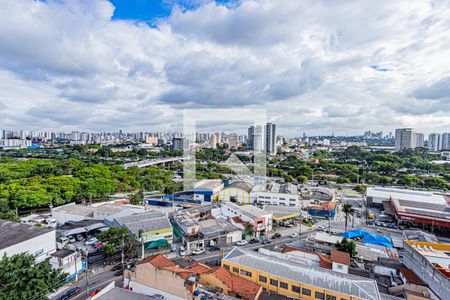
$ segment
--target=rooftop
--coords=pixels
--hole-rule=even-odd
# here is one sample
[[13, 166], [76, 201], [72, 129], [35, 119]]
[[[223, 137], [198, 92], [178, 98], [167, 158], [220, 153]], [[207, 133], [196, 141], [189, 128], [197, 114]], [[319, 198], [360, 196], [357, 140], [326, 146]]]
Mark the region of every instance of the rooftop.
[[336, 262], [341, 264], [350, 265], [350, 261], [351, 262], [349, 253], [336, 250], [332, 249], [334, 250], [331, 250], [331, 260], [332, 262]]
[[202, 189], [213, 190], [224, 186], [224, 184], [222, 180], [203, 180], [194, 185], [194, 190]]
[[357, 276], [334, 272], [330, 270], [290, 261], [288, 261], [275, 257], [266, 255], [252, 251], [244, 250], [236, 247], [223, 258], [223, 262], [230, 262], [245, 267], [291, 280], [304, 283], [312, 286], [337, 291], [337, 292], [365, 299], [379, 300], [381, 297], [377, 287], [376, 281]]
[[172, 228], [171, 224], [166, 216], [163, 212], [150, 210], [145, 212], [131, 215], [127, 216], [119, 217], [115, 218], [115, 220], [119, 225], [127, 227], [129, 231], [133, 234], [137, 234], [141, 231], [145, 232], [163, 229], [166, 228]]
[[62, 250], [57, 250], [56, 252], [52, 254], [52, 256], [60, 258], [64, 258], [71, 255], [75, 252], [74, 250], [66, 249], [60, 249]]
[[301, 215], [301, 210], [297, 207], [293, 207], [281, 205], [263, 205], [263, 210], [269, 213], [272, 213], [275, 220], [281, 220], [291, 218], [293, 218]]
[[97, 300], [121, 300], [125, 299], [130, 300], [147, 300], [158, 299], [151, 296], [137, 293], [129, 291], [123, 288], [115, 287], [113, 287], [105, 293], [94, 298]]
[[241, 214], [246, 215], [252, 219], [256, 218], [260, 218], [268, 215], [269, 213], [253, 205], [242, 205], [242, 206], [229, 202], [221, 205], [229, 206], [228, 207], [230, 208], [241, 213]]
[[4, 249], [19, 243], [23, 242], [50, 232], [55, 230], [55, 229], [44, 227], [37, 227], [33, 225], [24, 224], [0, 219], [0, 249]]
[[252, 191], [253, 187], [252, 185], [243, 181], [237, 181], [232, 183], [226, 187], [224, 188], [238, 188], [244, 190], [249, 193]]
[[446, 205], [446, 201], [444, 196], [435, 194], [431, 192], [423, 191], [418, 191], [414, 190], [393, 188], [373, 187], [368, 187], [366, 196], [371, 197], [385, 198], [387, 199], [391, 198], [401, 200], [408, 200], [414, 202], [419, 202], [431, 204]]
[[261, 288], [262, 287], [257, 284], [233, 274], [224, 268], [220, 267], [215, 271], [213, 273], [215, 277], [221, 281], [236, 293], [242, 296], [248, 297], [250, 299], [255, 299], [260, 292]]

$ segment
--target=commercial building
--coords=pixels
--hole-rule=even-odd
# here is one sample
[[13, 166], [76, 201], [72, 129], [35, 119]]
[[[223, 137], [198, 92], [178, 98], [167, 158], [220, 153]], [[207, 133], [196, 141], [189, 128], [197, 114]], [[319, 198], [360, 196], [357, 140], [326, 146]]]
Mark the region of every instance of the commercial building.
[[184, 150], [188, 148], [189, 144], [187, 139], [186, 138], [178, 137], [174, 137], [172, 140], [172, 150]]
[[34, 256], [37, 262], [40, 262], [46, 259], [56, 251], [56, 232], [54, 228], [44, 228], [0, 219], [0, 257], [17, 255], [25, 252]]
[[314, 218], [334, 219], [336, 215], [336, 202], [332, 201], [324, 201], [326, 202], [322, 202], [318, 205], [313, 205], [308, 207], [307, 210], [310, 216]]
[[251, 202], [251, 192], [254, 186], [250, 184], [243, 181], [236, 181], [226, 186], [218, 193], [217, 200], [224, 203], [233, 202], [231, 203], [250, 204]]
[[233, 274], [245, 279], [261, 285], [265, 291], [295, 299], [302, 299], [306, 300], [313, 299], [329, 300], [344, 299], [364, 299], [379, 300], [381, 297], [376, 282], [373, 280], [357, 276], [340, 273], [314, 266], [286, 260], [276, 257], [236, 247], [222, 259], [222, 266]]
[[263, 205], [263, 210], [269, 213], [272, 213], [273, 217], [272, 217], [274, 221], [284, 221], [296, 218], [301, 216], [302, 215], [302, 211], [298, 207], [279, 205]]
[[236, 242], [242, 240], [242, 230], [235, 226], [227, 220], [222, 218], [215, 218], [212, 212], [216, 206], [214, 205], [206, 205], [187, 209], [176, 211], [172, 217], [172, 221], [175, 234], [182, 239], [182, 243], [187, 252], [193, 251], [199, 248], [204, 248], [208, 245], [222, 245]]
[[49, 262], [53, 269], [61, 269], [63, 273], [68, 273], [67, 280], [71, 280], [84, 271], [86, 267], [86, 263], [82, 258], [80, 252], [72, 250], [66, 249], [61, 249], [52, 254]]
[[262, 126], [258, 125], [256, 126], [250, 126], [248, 129], [248, 145], [247, 145], [249, 150], [253, 150], [255, 152], [260, 152], [264, 150], [263, 135], [263, 131]]
[[395, 130], [395, 151], [401, 151], [407, 149], [412, 149], [416, 148], [417, 142], [417, 135], [415, 131], [411, 128], [401, 128]]
[[267, 189], [256, 187], [251, 191], [251, 203], [255, 203], [259, 205], [279, 205], [295, 207], [301, 207], [301, 203], [298, 191], [297, 185], [291, 183], [287, 183], [281, 184], [275, 182], [271, 182], [267, 187]]
[[253, 226], [256, 234], [256, 236], [263, 236], [272, 230], [272, 213], [267, 212], [255, 206], [251, 205], [242, 205], [242, 206], [232, 203], [222, 203], [220, 207], [221, 208], [217, 208], [212, 211], [213, 215], [217, 217], [221, 215], [228, 218], [239, 217], [242, 221], [247, 222]]
[[445, 244], [410, 241], [405, 241], [404, 248], [403, 261], [404, 265], [413, 271], [422, 281], [426, 283], [435, 294], [441, 299], [448, 299], [450, 292], [450, 244]]
[[276, 124], [271, 123], [267, 123], [265, 126], [265, 136], [264, 143], [265, 141], [265, 146], [264, 150], [270, 155], [275, 155], [276, 153]]
[[194, 199], [200, 201], [205, 201], [209, 202], [217, 199], [218, 195], [219, 192], [224, 188], [224, 184], [222, 180], [202, 180], [194, 185]]
[[163, 212], [150, 210], [145, 212], [129, 215], [127, 216], [115, 217], [105, 222], [112, 227], [126, 227], [135, 241], [143, 242], [146, 250], [169, 249], [173, 241], [173, 228], [167, 216]]
[[32, 142], [31, 140], [23, 139], [0, 139], [0, 148], [7, 149], [17, 149], [30, 147], [32, 146]]
[[428, 150], [434, 152], [441, 150], [441, 135], [437, 133], [431, 133], [428, 137]]
[[421, 147], [422, 149], [425, 145], [424, 134], [422, 133], [417, 133], [416, 140], [416, 147]]
[[228, 143], [229, 149], [231, 149], [236, 150], [238, 147], [238, 137], [236, 133], [232, 133], [228, 135]]

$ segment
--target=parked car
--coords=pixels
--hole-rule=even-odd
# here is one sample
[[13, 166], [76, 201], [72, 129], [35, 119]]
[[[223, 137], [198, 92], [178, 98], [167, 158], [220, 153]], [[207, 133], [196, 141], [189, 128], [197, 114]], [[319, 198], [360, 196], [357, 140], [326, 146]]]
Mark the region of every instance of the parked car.
[[272, 243], [272, 240], [269, 238], [264, 238], [266, 239], [262, 240], [263, 245], [264, 244], [268, 244]]
[[94, 247], [97, 249], [101, 248], [103, 245], [103, 243], [102, 242], [98, 242], [97, 245], [96, 243]]
[[259, 239], [255, 238], [252, 239], [248, 242], [251, 244], [259, 243], [261, 241]]
[[79, 287], [75, 287], [70, 289], [65, 292], [64, 293], [58, 300], [64, 300], [68, 299], [74, 295], [78, 294], [81, 290], [81, 288]]
[[75, 237], [71, 236], [69, 238], [68, 236], [69, 242], [70, 243], [72, 243], [76, 242], [76, 241]]
[[94, 245], [98, 243], [98, 239], [94, 237], [93, 238], [89, 238], [89, 239], [85, 241], [85, 245]]
[[293, 232], [293, 233], [290, 234], [290, 237], [293, 238], [298, 237], [298, 233]]
[[124, 271], [124, 269], [120, 268], [122, 269], [118, 269], [114, 274], [115, 276], [119, 276], [123, 275]]
[[281, 234], [280, 233], [276, 233], [272, 235], [272, 239], [274, 239], [281, 238]]
[[195, 255], [199, 255], [205, 253], [205, 249], [203, 248], [199, 248], [195, 249], [192, 253]]
[[115, 271], [116, 271], [123, 268], [122, 265], [122, 263], [120, 263], [116, 265], [110, 270]]
[[163, 295], [159, 294], [153, 294], [151, 297], [155, 299], [162, 300], [166, 299], [165, 298]]
[[77, 241], [82, 241], [84, 239], [83, 235], [79, 234], [77, 234], [76, 237]]
[[185, 246], [180, 246], [179, 249], [179, 255], [181, 256], [185, 256], [186, 255], [186, 251], [184, 247]]
[[245, 240], [240, 240], [242, 241], [239, 241], [235, 244], [238, 246], [243, 246], [248, 244], [249, 243]]

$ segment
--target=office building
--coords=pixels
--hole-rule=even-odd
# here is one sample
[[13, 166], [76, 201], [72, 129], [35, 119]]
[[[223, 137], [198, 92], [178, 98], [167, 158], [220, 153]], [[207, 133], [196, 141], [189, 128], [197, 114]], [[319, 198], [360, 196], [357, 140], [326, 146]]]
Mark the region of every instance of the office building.
[[275, 155], [276, 153], [276, 124], [271, 123], [267, 123], [265, 127], [265, 139], [264, 137], [265, 146], [264, 150], [269, 154], [271, 155]]
[[442, 136], [442, 140], [441, 149], [444, 150], [450, 150], [450, 133], [443, 133]]
[[188, 145], [188, 141], [184, 138], [178, 137], [174, 137], [172, 140], [172, 150], [183, 150], [187, 149]]
[[312, 299], [333, 300], [365, 299], [378, 300], [382, 299], [375, 280], [365, 278], [333, 271], [327, 269], [291, 261], [257, 252], [236, 247], [222, 259], [222, 266], [233, 274], [262, 286], [265, 291], [287, 297], [293, 299], [301, 299], [308, 300]]
[[275, 182], [271, 182], [266, 189], [262, 187], [256, 187], [250, 192], [251, 203], [256, 203], [259, 205], [280, 205], [287, 206], [300, 207], [300, 200], [298, 192], [298, 186], [291, 183], [287, 183], [281, 184]]
[[214, 133], [212, 136], [211, 134], [210, 141], [210, 146], [212, 149], [216, 149], [217, 148], [218, 140], [217, 142], [217, 137]]
[[431, 133], [428, 137], [428, 147], [429, 151], [436, 152], [440, 150], [441, 148], [441, 135], [437, 133]]
[[424, 138], [424, 134], [422, 133], [417, 133], [416, 136], [416, 147], [418, 147], [423, 148], [425, 145]]

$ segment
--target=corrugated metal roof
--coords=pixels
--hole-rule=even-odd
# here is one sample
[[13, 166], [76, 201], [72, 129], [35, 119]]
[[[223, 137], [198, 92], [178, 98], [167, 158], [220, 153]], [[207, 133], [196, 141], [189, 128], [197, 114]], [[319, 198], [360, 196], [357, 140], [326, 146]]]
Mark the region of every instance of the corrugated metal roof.
[[244, 250], [236, 247], [222, 260], [226, 261], [266, 273], [302, 283], [330, 290], [364, 299], [379, 300], [380, 296], [376, 281], [357, 276], [340, 273], [321, 268], [293, 262], [251, 251]]

